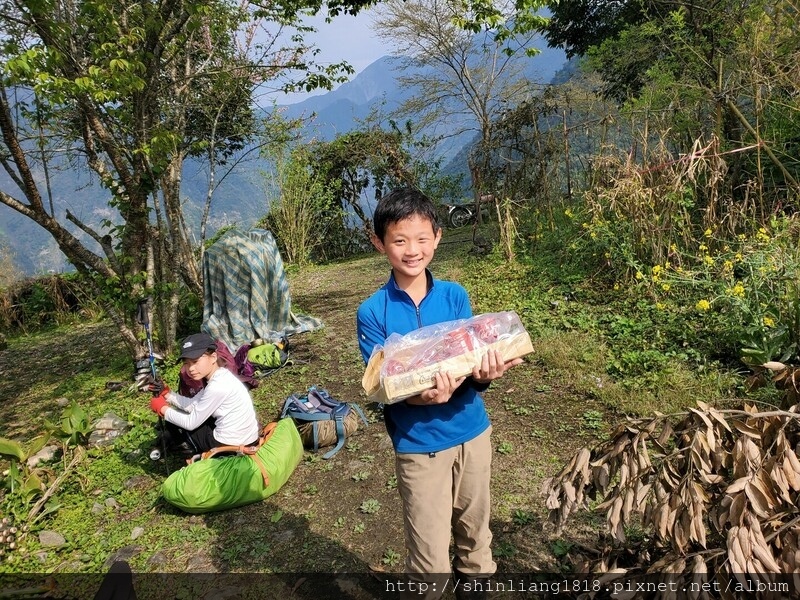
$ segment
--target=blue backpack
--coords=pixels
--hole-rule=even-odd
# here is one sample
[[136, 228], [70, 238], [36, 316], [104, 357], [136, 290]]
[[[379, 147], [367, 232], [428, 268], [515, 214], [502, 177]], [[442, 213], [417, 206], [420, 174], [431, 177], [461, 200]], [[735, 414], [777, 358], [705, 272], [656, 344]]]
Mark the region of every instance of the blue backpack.
[[360, 407], [353, 403], [342, 402], [336, 399], [324, 388], [313, 386], [303, 395], [293, 394], [285, 399], [280, 418], [290, 417], [294, 420], [305, 446], [316, 451], [321, 447], [333, 445], [335, 447], [322, 456], [325, 460], [333, 457], [343, 446], [347, 437], [357, 430], [359, 417], [366, 426], [368, 422]]

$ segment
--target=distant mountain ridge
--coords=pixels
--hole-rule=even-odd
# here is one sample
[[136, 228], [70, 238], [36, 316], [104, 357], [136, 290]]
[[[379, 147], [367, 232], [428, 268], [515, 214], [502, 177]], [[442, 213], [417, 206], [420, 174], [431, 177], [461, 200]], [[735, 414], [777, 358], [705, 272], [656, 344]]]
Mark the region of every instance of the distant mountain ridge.
[[[325, 94], [311, 97], [301, 102], [280, 107], [288, 118], [315, 115], [314, 121], [307, 129], [307, 136], [328, 140], [352, 130], [380, 104], [382, 114], [387, 114], [412, 95], [411, 90], [401, 88], [396, 70], [397, 57], [383, 56], [372, 63], [350, 81]], [[249, 227], [265, 214], [268, 207], [260, 172], [264, 166], [259, 160], [240, 164], [216, 189], [210, 216], [210, 231], [234, 222], [242, 227]], [[0, 205], [0, 240], [7, 242], [14, 253], [17, 265], [27, 275], [53, 271], [69, 270], [69, 266], [50, 235], [37, 224], [4, 205]], [[108, 192], [99, 186], [88, 168], [80, 172], [65, 168], [51, 170], [51, 186], [55, 193], [54, 205], [58, 218], [63, 222], [67, 207], [92, 226], [109, 217]], [[185, 169], [182, 192], [187, 199], [188, 222], [198, 223], [207, 185], [207, 176], [204, 165], [188, 160]], [[525, 75], [537, 84], [548, 83], [567, 60], [562, 51], [546, 48], [526, 66]], [[449, 140], [449, 146], [442, 150], [444, 162], [464, 160], [457, 153], [472, 142], [476, 132], [472, 131]], [[16, 192], [16, 188], [4, 172], [0, 172], [0, 189]], [[458, 165], [451, 165], [445, 169], [458, 169]]]
[[398, 61], [397, 57], [387, 55], [379, 58], [366, 67], [351, 80], [342, 84], [335, 89], [327, 93], [310, 97], [300, 102], [288, 106], [314, 110], [324, 109], [339, 101], [350, 101], [354, 105], [360, 105], [369, 104], [383, 97], [387, 91], [397, 90], [397, 83], [394, 68]]
[[390, 56], [383, 56], [372, 63], [363, 70], [353, 79], [322, 95], [314, 96], [297, 103], [279, 107], [288, 118], [297, 118], [315, 115], [314, 122], [308, 129], [309, 135], [331, 141], [337, 134], [347, 133], [357, 127], [358, 122], [366, 118], [379, 104], [383, 103], [383, 112], [386, 113], [395, 109], [412, 94], [407, 90], [403, 90], [399, 87], [395, 70], [398, 58]]
[[[312, 97], [298, 103], [280, 107], [288, 118], [315, 115], [314, 123], [308, 129], [309, 136], [329, 140], [340, 134], [350, 131], [362, 121], [382, 102], [381, 112], [386, 116], [414, 95], [414, 90], [400, 86], [398, 69], [401, 65], [401, 57], [383, 56], [372, 63], [352, 80], [325, 94]], [[548, 84], [568, 61], [562, 50], [543, 46], [535, 57], [519, 57], [519, 61], [526, 61], [521, 74], [536, 86]], [[464, 145], [471, 144], [477, 131], [477, 122], [472, 122], [473, 130], [449, 139], [440, 148], [440, 157], [445, 165], [462, 153]], [[452, 123], [439, 123], [436, 133], [448, 139], [456, 126]], [[463, 121], [457, 126], [464, 127]], [[447, 166], [451, 171], [455, 166]]]

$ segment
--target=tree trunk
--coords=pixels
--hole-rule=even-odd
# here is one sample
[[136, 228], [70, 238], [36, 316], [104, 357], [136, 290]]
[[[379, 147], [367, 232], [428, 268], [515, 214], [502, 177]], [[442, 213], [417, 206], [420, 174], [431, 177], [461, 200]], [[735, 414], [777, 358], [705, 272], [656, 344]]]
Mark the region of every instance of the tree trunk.
[[475, 159], [471, 155], [468, 159], [468, 167], [470, 172], [473, 195], [473, 200], [474, 208], [477, 212], [478, 225], [482, 224], [480, 209], [481, 188], [482, 182], [480, 169], [476, 163]]

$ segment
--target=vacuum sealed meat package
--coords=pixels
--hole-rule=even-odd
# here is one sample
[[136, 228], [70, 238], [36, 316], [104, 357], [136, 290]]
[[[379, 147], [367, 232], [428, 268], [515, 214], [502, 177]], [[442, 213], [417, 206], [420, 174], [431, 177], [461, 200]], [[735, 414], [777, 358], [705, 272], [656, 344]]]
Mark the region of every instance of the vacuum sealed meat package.
[[499, 349], [505, 362], [534, 351], [529, 336], [515, 311], [487, 313], [470, 318], [445, 322], [417, 329], [405, 335], [391, 334], [383, 345], [374, 348], [362, 380], [363, 387], [370, 399], [388, 404], [410, 397], [434, 386], [435, 374], [439, 372], [449, 372], [457, 377], [469, 375], [475, 365], [479, 365], [484, 355], [491, 349]]

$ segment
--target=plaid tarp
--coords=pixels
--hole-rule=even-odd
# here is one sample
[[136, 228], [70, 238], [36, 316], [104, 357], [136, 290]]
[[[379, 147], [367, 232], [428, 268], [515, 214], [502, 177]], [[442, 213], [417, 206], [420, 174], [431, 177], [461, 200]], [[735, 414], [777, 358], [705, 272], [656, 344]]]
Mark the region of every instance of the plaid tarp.
[[224, 341], [232, 350], [257, 338], [274, 340], [280, 337], [321, 328], [324, 324], [318, 319], [304, 315], [295, 315], [291, 309], [291, 298], [281, 256], [271, 232], [261, 229], [254, 229], [248, 232], [231, 229], [205, 251], [203, 260], [204, 298], [203, 330], [215, 338]]

